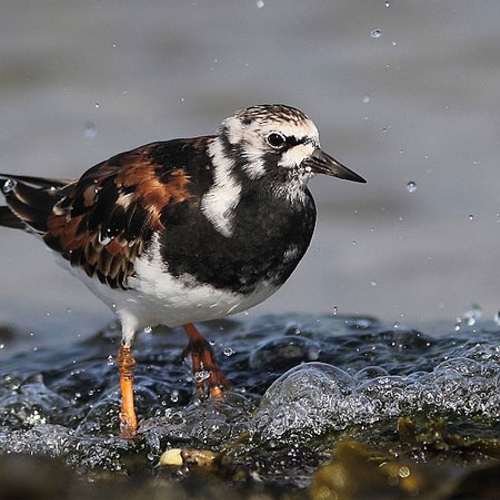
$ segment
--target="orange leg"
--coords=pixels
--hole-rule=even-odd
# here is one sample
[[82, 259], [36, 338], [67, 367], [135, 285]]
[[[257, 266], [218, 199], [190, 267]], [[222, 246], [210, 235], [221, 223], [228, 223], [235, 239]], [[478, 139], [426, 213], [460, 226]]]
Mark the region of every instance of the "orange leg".
[[134, 407], [133, 384], [134, 369], [136, 365], [136, 361], [133, 355], [130, 347], [121, 347], [118, 351], [117, 360], [120, 376], [120, 382], [122, 398], [120, 417], [120, 436], [124, 438], [131, 438], [136, 434], [137, 424], [137, 419]]
[[195, 378], [196, 392], [200, 395], [204, 394], [205, 380], [212, 396], [218, 399], [222, 394], [222, 387], [229, 389], [231, 385], [222, 372], [217, 362], [211, 346], [192, 323], [187, 323], [184, 327], [189, 338], [189, 342], [183, 353], [183, 358], [190, 354], [192, 359], [192, 371]]

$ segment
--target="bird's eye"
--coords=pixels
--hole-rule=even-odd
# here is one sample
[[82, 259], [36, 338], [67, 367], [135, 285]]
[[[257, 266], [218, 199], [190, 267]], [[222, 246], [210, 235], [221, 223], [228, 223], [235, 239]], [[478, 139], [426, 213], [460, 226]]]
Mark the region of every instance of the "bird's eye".
[[286, 142], [286, 138], [281, 134], [277, 133], [272, 133], [267, 136], [267, 141], [270, 146], [274, 148], [278, 148], [282, 147], [285, 143]]

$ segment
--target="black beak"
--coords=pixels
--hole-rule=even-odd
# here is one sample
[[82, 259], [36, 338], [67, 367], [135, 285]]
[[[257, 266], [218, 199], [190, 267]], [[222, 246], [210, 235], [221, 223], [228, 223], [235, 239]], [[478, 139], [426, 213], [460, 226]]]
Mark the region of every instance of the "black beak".
[[310, 157], [304, 160], [305, 164], [310, 167], [313, 173], [319, 173], [328, 175], [351, 181], [362, 183], [366, 183], [366, 180], [348, 168], [343, 165], [331, 156], [326, 153], [319, 148], [317, 148]]

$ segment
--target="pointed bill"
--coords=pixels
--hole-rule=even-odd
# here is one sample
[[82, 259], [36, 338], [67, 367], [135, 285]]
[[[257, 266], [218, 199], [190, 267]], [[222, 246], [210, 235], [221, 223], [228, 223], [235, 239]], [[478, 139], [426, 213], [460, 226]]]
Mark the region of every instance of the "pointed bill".
[[310, 167], [313, 173], [319, 173], [328, 175], [351, 181], [362, 183], [366, 183], [365, 179], [343, 165], [331, 156], [323, 151], [319, 148], [317, 148], [310, 157], [304, 160], [305, 164]]

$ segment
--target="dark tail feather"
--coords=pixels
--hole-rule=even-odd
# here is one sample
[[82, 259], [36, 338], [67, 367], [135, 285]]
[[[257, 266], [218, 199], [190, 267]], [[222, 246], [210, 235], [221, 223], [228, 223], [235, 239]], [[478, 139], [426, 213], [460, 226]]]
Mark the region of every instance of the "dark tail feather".
[[27, 229], [30, 228], [40, 233], [45, 233], [47, 230], [47, 220], [52, 211], [53, 206], [60, 198], [59, 192], [61, 186], [66, 186], [66, 181], [23, 176], [9, 175], [0, 174], [0, 179], [3, 178], [11, 182], [3, 186], [3, 192], [7, 202], [8, 207], [3, 207], [0, 224], [10, 227], [14, 227]]
[[43, 233], [47, 231], [47, 218], [49, 213], [39, 210], [37, 207], [26, 204], [21, 201], [13, 195], [8, 195], [7, 200], [9, 206], [16, 216], [17, 216], [29, 226], [39, 232]]
[[[36, 210], [38, 212], [42, 212], [47, 214], [51, 212], [55, 202], [57, 201], [57, 197], [55, 197], [53, 191], [52, 193], [43, 188], [34, 188], [18, 181], [12, 191], [16, 199], [21, 203]], [[12, 198], [8, 197], [9, 204], [11, 204]]]
[[26, 229], [27, 227], [25, 223], [11, 211], [9, 207], [5, 206], [0, 206], [0, 226], [18, 229]]
[[52, 188], [56, 188], [63, 187], [75, 181], [72, 179], [58, 179], [19, 175], [5, 174], [0, 173], [0, 179], [10, 179], [32, 185], [37, 187]]

